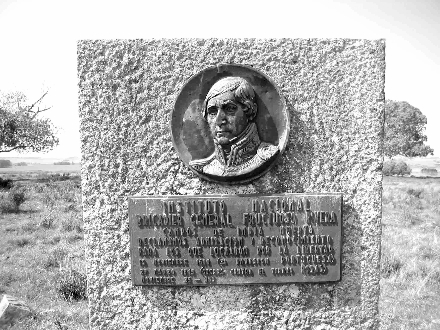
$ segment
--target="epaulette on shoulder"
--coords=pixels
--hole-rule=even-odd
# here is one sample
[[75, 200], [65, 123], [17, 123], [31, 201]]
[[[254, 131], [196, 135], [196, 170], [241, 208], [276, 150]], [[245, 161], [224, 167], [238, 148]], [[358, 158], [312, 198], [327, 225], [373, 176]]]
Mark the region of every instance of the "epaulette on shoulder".
[[212, 155], [206, 158], [201, 159], [193, 160], [189, 162], [189, 166], [193, 167], [194, 169], [198, 171], [202, 171], [203, 167], [209, 164], [214, 158], [215, 160], [215, 153], [212, 154]]
[[270, 143], [264, 142], [262, 142], [258, 148], [257, 153], [257, 155], [265, 161], [266, 161], [273, 157], [279, 151], [278, 147]]

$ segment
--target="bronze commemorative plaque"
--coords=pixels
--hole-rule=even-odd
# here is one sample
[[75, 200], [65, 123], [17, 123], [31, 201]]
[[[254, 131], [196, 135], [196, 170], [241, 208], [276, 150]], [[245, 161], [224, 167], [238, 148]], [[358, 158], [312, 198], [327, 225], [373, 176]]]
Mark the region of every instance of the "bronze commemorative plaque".
[[129, 197], [130, 244], [132, 269], [132, 280], [134, 285], [196, 286], [230, 284], [294, 283], [339, 281], [341, 272], [341, 219], [342, 194], [338, 193], [320, 194], [233, 195], [165, 196], [143, 197]]

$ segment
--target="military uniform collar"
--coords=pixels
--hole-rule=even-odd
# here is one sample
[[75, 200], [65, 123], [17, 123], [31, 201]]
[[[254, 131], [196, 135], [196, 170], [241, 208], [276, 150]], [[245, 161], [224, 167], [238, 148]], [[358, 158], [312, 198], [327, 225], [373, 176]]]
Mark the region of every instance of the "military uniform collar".
[[226, 153], [221, 145], [214, 141], [215, 145], [215, 149], [216, 157], [222, 165], [227, 167], [240, 165], [244, 163], [250, 159], [255, 155], [258, 148], [261, 142], [258, 133], [257, 128], [255, 123], [250, 123], [246, 129], [242, 133], [231, 146], [229, 154]]

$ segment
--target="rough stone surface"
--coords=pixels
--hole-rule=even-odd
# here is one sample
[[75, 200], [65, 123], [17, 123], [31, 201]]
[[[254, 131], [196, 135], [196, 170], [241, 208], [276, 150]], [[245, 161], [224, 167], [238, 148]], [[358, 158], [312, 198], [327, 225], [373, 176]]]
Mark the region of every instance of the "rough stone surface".
[[13, 297], [8, 295], [4, 295], [0, 303], [0, 329], [6, 329], [14, 324], [20, 320], [20, 319], [30, 315], [34, 312], [23, 302]]
[[[79, 103], [81, 123], [82, 157], [82, 189], [87, 248], [91, 329], [378, 329], [378, 315], [383, 123], [384, 115], [385, 45], [383, 40], [309, 39], [177, 39], [163, 40], [80, 41], [78, 45]], [[138, 288], [131, 285], [130, 270], [127, 195], [229, 193], [338, 192], [343, 192], [343, 220], [342, 279], [339, 283], [323, 284], [191, 287], [156, 287]], [[280, 161], [267, 174], [250, 184], [234, 186], [223, 186], [202, 181], [182, 164], [172, 146], [169, 124], [174, 101], [181, 87], [190, 76], [207, 67], [220, 63], [238, 63], [252, 66], [272, 78], [284, 96], [292, 119], [288, 145]]]

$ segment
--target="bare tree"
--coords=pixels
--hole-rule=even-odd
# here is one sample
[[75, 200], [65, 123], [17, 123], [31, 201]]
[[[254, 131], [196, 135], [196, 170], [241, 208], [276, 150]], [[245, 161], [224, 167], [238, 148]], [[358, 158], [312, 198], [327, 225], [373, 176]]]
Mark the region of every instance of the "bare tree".
[[49, 92], [45, 92], [35, 103], [27, 104], [27, 97], [22, 92], [15, 92], [6, 94], [0, 93], [0, 152], [21, 151], [31, 151], [38, 152], [51, 150], [58, 144], [59, 140], [55, 134], [56, 130], [50, 119], [38, 117], [39, 114], [50, 109], [51, 107], [42, 106], [42, 101]]

